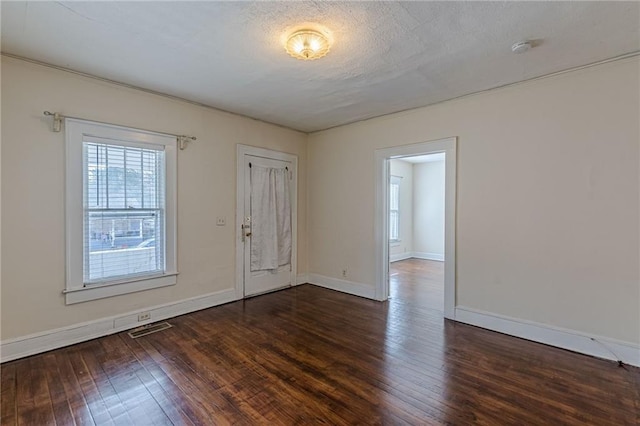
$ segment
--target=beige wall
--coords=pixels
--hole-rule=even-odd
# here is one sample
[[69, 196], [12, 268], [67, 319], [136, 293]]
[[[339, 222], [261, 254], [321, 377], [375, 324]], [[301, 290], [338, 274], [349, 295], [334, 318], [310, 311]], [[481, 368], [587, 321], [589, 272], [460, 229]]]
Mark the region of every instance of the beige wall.
[[445, 160], [414, 164], [413, 169], [414, 182], [413, 189], [413, 251], [436, 257], [444, 258], [445, 200]]
[[311, 273], [339, 278], [341, 268], [349, 268], [351, 281], [374, 285], [374, 149], [458, 136], [457, 249], [457, 304], [485, 311], [636, 343], [640, 342], [639, 245], [639, 120], [640, 114], [639, 59], [633, 58], [527, 83], [312, 134], [309, 140], [309, 269]]
[[399, 199], [400, 203], [399, 210], [400, 214], [399, 221], [399, 241], [395, 243], [390, 243], [389, 252], [390, 256], [413, 252], [413, 164], [402, 160], [390, 160], [390, 174], [393, 176], [402, 177], [401, 181]]
[[[306, 198], [307, 158], [307, 138], [305, 134], [246, 118], [64, 72], [14, 59], [2, 57], [2, 190], [2, 268], [1, 331], [3, 340], [101, 318], [231, 288], [235, 281], [235, 262], [236, 144], [240, 143], [292, 153], [299, 156], [298, 273], [307, 272]], [[64, 133], [51, 132], [51, 120], [41, 115], [45, 109], [117, 124], [173, 133], [195, 135], [199, 139], [178, 155], [178, 285], [73, 305], [65, 306], [62, 291], [65, 287], [64, 172]], [[226, 216], [227, 226], [215, 227], [215, 216]]]
[[[639, 184], [640, 95], [638, 58], [621, 61], [317, 133], [308, 137], [303, 134], [234, 115], [7, 58], [2, 59], [2, 96], [1, 215], [2, 225], [1, 316], [3, 340], [154, 306], [234, 287], [235, 144], [241, 143], [289, 152], [299, 156], [299, 231], [298, 270], [341, 279], [341, 271], [347, 268], [350, 281], [374, 285], [374, 149], [458, 135], [457, 305], [632, 342], [640, 343]], [[64, 288], [64, 133], [51, 133], [51, 121], [41, 116], [44, 109], [142, 128], [196, 135], [199, 140], [179, 155], [179, 280], [176, 286], [67, 306], [61, 293]], [[227, 227], [212, 227], [211, 217], [227, 216]]]

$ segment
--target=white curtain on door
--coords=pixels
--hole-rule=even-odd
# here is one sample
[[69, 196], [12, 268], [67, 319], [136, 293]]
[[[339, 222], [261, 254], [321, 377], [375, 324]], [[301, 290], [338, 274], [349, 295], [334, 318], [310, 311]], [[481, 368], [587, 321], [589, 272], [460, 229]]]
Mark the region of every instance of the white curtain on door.
[[272, 270], [284, 265], [290, 264], [291, 260], [292, 235], [291, 226], [291, 207], [288, 170], [280, 168], [267, 168], [253, 165], [250, 172], [251, 186], [251, 244], [250, 255], [251, 271]]

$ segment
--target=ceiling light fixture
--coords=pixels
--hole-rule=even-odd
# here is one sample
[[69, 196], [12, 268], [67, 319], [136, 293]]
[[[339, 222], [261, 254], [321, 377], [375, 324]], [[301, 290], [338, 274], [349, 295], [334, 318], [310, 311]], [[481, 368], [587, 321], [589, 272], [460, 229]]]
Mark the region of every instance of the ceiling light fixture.
[[304, 29], [292, 33], [288, 38], [285, 44], [285, 48], [288, 54], [297, 59], [306, 60], [314, 60], [323, 57], [329, 52], [330, 46], [328, 38], [318, 31], [308, 29]]

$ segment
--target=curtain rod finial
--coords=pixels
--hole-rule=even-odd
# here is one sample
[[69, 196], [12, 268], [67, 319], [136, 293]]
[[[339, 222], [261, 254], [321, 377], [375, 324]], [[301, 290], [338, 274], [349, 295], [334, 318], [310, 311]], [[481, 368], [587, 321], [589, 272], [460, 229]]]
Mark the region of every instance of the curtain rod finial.
[[62, 117], [58, 112], [52, 113], [48, 111], [44, 111], [44, 115], [47, 116], [53, 116], [53, 131], [56, 132], [60, 132], [61, 130], [62, 121]]
[[196, 140], [196, 137], [192, 136], [180, 135], [181, 136], [177, 136], [177, 138], [179, 145], [179, 149], [183, 151], [186, 147], [187, 143], [191, 142]]

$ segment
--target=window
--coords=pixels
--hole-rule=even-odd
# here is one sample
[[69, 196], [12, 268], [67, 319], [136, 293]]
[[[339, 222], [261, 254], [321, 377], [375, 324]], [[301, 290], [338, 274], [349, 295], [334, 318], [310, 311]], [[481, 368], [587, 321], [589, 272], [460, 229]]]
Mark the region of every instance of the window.
[[399, 201], [401, 177], [391, 176], [390, 185], [389, 197], [390, 203], [390, 210], [389, 227], [390, 233], [389, 238], [391, 242], [399, 241], [399, 218], [400, 214], [399, 211], [400, 205]]
[[66, 119], [67, 183], [67, 281], [66, 298], [68, 304], [174, 284], [176, 280], [175, 231], [176, 141], [175, 137], [138, 130], [71, 119]]

